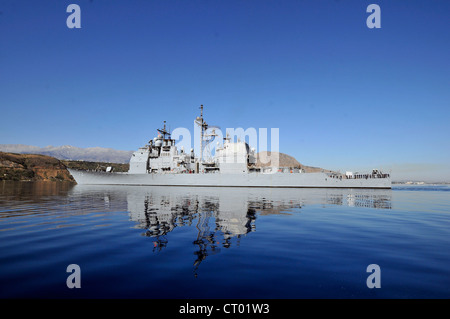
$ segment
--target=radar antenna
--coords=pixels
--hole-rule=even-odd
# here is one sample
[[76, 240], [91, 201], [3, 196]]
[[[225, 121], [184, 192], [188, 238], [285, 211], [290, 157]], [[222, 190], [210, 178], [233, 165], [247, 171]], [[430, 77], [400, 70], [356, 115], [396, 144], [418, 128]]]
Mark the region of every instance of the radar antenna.
[[163, 139], [166, 139], [166, 134], [170, 140], [171, 136], [171, 132], [170, 134], [169, 131], [166, 130], [166, 121], [164, 121], [164, 125], [163, 129], [157, 129], [157, 131], [161, 133], [163, 137]]

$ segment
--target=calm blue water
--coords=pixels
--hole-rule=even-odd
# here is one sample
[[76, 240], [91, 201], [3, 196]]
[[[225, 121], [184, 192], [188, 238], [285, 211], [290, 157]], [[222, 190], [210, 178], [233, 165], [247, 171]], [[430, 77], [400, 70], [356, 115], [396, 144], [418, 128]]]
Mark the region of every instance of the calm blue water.
[[[0, 298], [57, 298], [351, 298], [450, 298], [450, 186], [397, 186], [390, 190], [284, 189], [134, 187], [69, 186], [63, 183], [0, 182]], [[68, 264], [78, 264], [81, 270], [81, 288], [69, 289], [66, 284]], [[368, 289], [366, 281], [369, 274], [366, 269], [369, 264], [379, 264], [381, 288]]]

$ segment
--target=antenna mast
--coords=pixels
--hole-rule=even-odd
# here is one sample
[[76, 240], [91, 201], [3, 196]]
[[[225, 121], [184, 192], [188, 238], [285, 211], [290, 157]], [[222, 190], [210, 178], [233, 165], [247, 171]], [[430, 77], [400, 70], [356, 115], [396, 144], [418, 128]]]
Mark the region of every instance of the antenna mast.
[[164, 125], [163, 129], [157, 129], [157, 131], [161, 133], [163, 135], [163, 139], [166, 139], [166, 135], [168, 135], [169, 140], [171, 137], [171, 133], [168, 133], [170, 132], [166, 130], [166, 121], [164, 121]]
[[200, 106], [201, 112], [200, 117], [197, 117], [195, 121], [197, 125], [199, 125], [201, 129], [200, 140], [200, 161], [202, 164], [203, 160], [203, 144], [204, 134], [208, 127], [208, 124], [204, 121], [203, 116], [203, 105]]

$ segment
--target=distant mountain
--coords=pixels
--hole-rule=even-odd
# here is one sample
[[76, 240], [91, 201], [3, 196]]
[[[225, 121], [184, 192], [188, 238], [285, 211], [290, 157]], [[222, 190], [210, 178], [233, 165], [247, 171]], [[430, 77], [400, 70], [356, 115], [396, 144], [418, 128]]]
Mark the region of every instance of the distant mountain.
[[273, 159], [273, 163], [278, 161], [280, 167], [296, 167], [298, 168], [302, 166], [294, 157], [288, 155], [283, 153], [273, 152], [268, 152], [264, 151], [256, 154], [257, 161], [256, 164], [257, 167], [265, 167], [271, 165], [270, 161]]
[[0, 151], [5, 152], [24, 154], [39, 154], [51, 156], [61, 160], [77, 160], [99, 162], [122, 163], [128, 163], [132, 155], [133, 151], [125, 151], [108, 148], [95, 147], [87, 148], [80, 148], [68, 145], [60, 146], [49, 146], [41, 148], [34, 146], [18, 144], [0, 144]]
[[264, 151], [256, 154], [257, 159], [256, 166], [259, 167], [264, 167], [270, 165], [270, 160], [273, 156], [275, 163], [278, 157], [278, 166], [283, 167], [301, 168], [305, 170], [305, 172], [309, 173], [316, 172], [331, 172], [335, 173], [335, 172], [325, 169], [317, 167], [309, 166], [304, 165], [300, 163], [293, 157], [289, 155], [283, 153], [275, 152], [268, 152]]

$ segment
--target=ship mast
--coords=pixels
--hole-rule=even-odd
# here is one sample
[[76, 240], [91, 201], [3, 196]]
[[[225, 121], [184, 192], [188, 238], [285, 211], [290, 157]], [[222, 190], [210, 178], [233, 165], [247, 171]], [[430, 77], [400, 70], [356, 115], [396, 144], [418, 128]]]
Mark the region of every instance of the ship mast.
[[157, 129], [157, 131], [161, 133], [163, 135], [163, 139], [166, 139], [166, 135], [168, 135], [169, 139], [171, 138], [170, 134], [171, 135], [166, 129], [166, 121], [164, 121], [164, 125], [163, 129]]
[[204, 134], [206, 131], [208, 127], [207, 123], [204, 121], [203, 116], [203, 105], [200, 106], [201, 112], [200, 117], [197, 117], [195, 121], [197, 125], [199, 125], [201, 130], [200, 135], [200, 163], [204, 162], [203, 161], [203, 144]]

